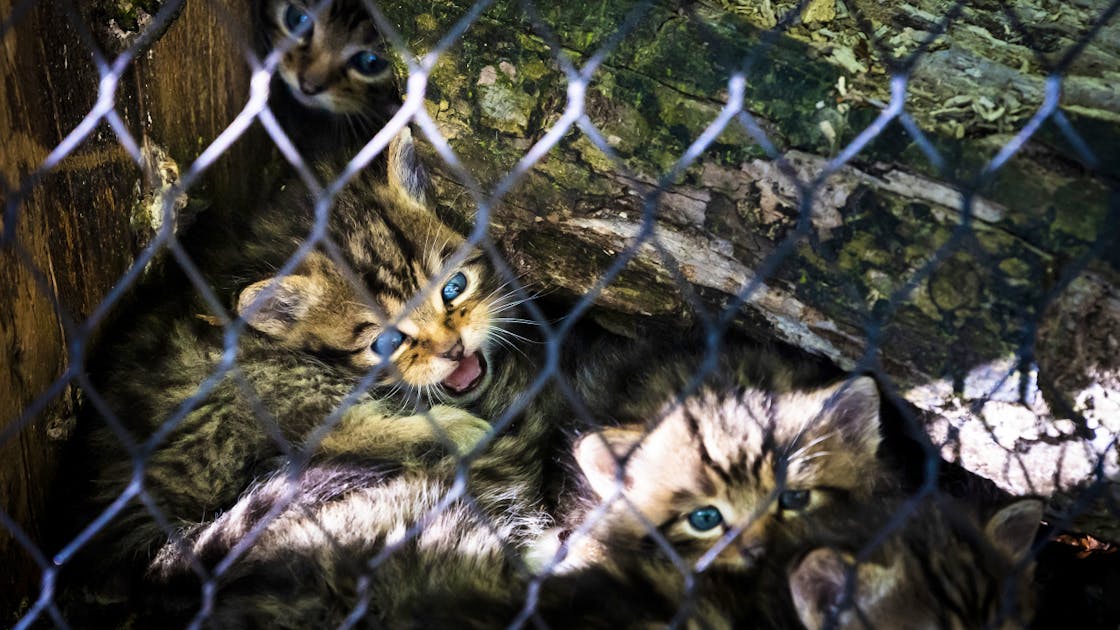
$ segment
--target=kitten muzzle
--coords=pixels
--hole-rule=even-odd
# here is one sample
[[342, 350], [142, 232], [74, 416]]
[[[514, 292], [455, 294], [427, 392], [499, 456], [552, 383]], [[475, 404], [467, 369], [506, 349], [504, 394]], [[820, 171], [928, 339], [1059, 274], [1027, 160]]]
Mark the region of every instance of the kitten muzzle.
[[453, 372], [441, 382], [444, 386], [456, 395], [462, 395], [468, 393], [474, 389], [482, 382], [486, 372], [486, 364], [480, 352], [475, 352], [462, 358]]

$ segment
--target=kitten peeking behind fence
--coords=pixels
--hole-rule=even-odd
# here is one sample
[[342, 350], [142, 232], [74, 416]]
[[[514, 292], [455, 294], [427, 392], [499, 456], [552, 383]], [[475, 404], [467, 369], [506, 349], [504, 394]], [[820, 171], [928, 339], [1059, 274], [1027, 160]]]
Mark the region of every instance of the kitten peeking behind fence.
[[356, 153], [397, 110], [400, 104], [390, 52], [373, 18], [360, 0], [252, 0], [258, 53], [263, 60], [275, 51], [279, 56], [272, 82], [270, 103], [282, 126], [305, 158], [325, 153], [337, 153], [341, 147]]

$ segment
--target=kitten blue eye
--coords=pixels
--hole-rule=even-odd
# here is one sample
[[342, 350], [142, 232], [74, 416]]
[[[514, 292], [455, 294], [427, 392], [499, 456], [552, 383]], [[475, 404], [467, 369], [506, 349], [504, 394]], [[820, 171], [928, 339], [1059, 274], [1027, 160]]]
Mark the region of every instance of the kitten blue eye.
[[373, 351], [386, 360], [400, 347], [404, 340], [404, 336], [400, 331], [395, 328], [390, 328], [384, 332], [373, 341]]
[[462, 272], [458, 272], [446, 283], [442, 289], [442, 296], [445, 303], [450, 302], [462, 294], [467, 285], [467, 278]]
[[[283, 17], [285, 25], [289, 31], [294, 34], [304, 25], [310, 21], [310, 15], [304, 11], [289, 3], [286, 9]], [[308, 33], [301, 33], [302, 36]]]
[[703, 532], [709, 531], [718, 526], [723, 522], [723, 517], [719, 510], [712, 506], [707, 506], [695, 510], [689, 513], [687, 517], [689, 525], [698, 531]]
[[374, 53], [368, 50], [357, 53], [351, 57], [350, 62], [351, 66], [359, 73], [368, 76], [373, 76], [379, 74], [388, 66], [388, 62]]
[[794, 491], [785, 491], [780, 494], [778, 499], [779, 507], [784, 510], [799, 510], [804, 508], [808, 505], [810, 497], [810, 490], [796, 490]]

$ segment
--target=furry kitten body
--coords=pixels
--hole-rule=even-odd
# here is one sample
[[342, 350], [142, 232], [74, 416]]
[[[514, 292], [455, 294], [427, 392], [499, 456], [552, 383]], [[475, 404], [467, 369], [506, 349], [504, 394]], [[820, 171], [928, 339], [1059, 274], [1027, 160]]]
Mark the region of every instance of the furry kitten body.
[[[467, 450], [490, 431], [490, 424], [463, 408], [492, 412], [509, 402], [524, 376], [489, 348], [504, 300], [485, 260], [474, 254], [451, 269], [442, 265], [463, 241], [400, 183], [412, 175], [358, 180], [338, 197], [327, 230], [341, 254], [341, 264], [320, 250], [310, 252], [291, 274], [274, 278], [277, 269], [311, 231], [311, 204], [293, 188], [246, 222], [248, 241], [212, 274], [219, 294], [229, 295], [247, 327], [228, 351], [224, 329], [197, 315], [207, 308], [187, 290], [160, 294], [122, 321], [90, 366], [98, 398], [83, 421], [77, 478], [92, 479], [92, 509], [99, 510], [120, 496], [132, 479], [142, 479], [144, 495], [171, 528], [207, 520], [232, 505], [253, 479], [273, 472], [291, 458], [329, 459], [338, 454], [421, 466], [442, 454]], [[126, 581], [136, 577], [168, 535], [142, 502], [134, 497], [115, 515], [78, 562], [96, 576], [104, 566], [125, 567], [113, 573]], [[149, 442], [139, 454], [145, 465], [138, 473], [117, 432], [100, 418], [109, 411], [134, 440]], [[128, 584], [108, 584], [109, 600], [128, 596]], [[408, 168], [400, 159], [411, 154], [397, 144], [390, 161], [399, 170]], [[372, 367], [374, 373], [368, 388], [357, 387]], [[336, 423], [329, 432], [315, 432], [329, 419]], [[235, 367], [222, 368], [236, 353]]]
[[[571, 497], [562, 502], [563, 524], [542, 538], [530, 553], [530, 564], [549, 573], [536, 590], [535, 614], [550, 627], [643, 628], [685, 623], [692, 627], [797, 627], [796, 616], [785, 585], [788, 567], [801, 549], [846, 539], [866, 523], [859, 506], [889, 484], [874, 455], [878, 444], [878, 396], [873, 382], [864, 377], [821, 389], [818, 374], [809, 364], [785, 359], [753, 346], [733, 346], [722, 353], [711, 374], [690, 388], [702, 362], [697, 352], [653, 344], [638, 350], [601, 347], [586, 356], [575, 385], [596, 423], [624, 423], [588, 431], [574, 443]], [[504, 628], [525, 609], [529, 583], [519, 583], [502, 598], [483, 592], [443, 592], [429, 595], [428, 605], [418, 606], [414, 627]]]
[[[810, 630], [829, 628], [836, 630], [887, 628], [942, 629], [964, 630], [974, 628], [1008, 629], [1028, 627], [1033, 609], [1032, 578], [1034, 560], [1029, 554], [1043, 514], [1043, 502], [1026, 498], [1006, 505], [984, 522], [969, 508], [944, 499], [923, 503], [896, 532], [871, 551], [868, 561], [854, 562], [855, 549], [820, 548], [807, 553], [790, 575], [790, 589], [800, 620]], [[906, 509], [897, 503], [883, 508], [893, 510]]]
[[880, 444], [880, 402], [875, 384], [866, 376], [819, 388], [812, 367], [755, 349], [729, 347], [715, 364], [714, 375], [697, 382], [698, 360], [647, 356], [643, 374], [633, 376], [629, 385], [615, 386], [614, 415], [623, 425], [593, 430], [573, 443], [574, 462], [586, 484], [575, 491], [576, 504], [558, 531], [558, 545], [541, 545], [545, 563], [558, 561], [557, 575], [542, 582], [538, 613], [549, 625], [564, 627], [649, 627], [673, 622], [689, 627], [820, 628], [831, 614], [842, 628], [924, 628], [1021, 627], [1029, 618], [1030, 567], [1026, 557], [1041, 517], [1041, 504], [1030, 499], [1009, 505], [984, 522], [965, 502], [926, 504], [872, 555], [855, 587], [855, 609], [838, 604], [836, 571], [819, 570], [821, 554], [854, 553], [870, 544], [908, 500], [897, 472], [876, 455]]
[[285, 130], [306, 157], [357, 152], [396, 111], [400, 104], [390, 52], [368, 11], [360, 0], [253, 0], [253, 14], [258, 53], [264, 58], [276, 49], [281, 52], [271, 85], [270, 104]]
[[[554, 391], [545, 390], [529, 403], [511, 432], [497, 437], [463, 473], [452, 456], [420, 468], [404, 469], [341, 456], [315, 464], [298, 475], [277, 474], [252, 486], [234, 507], [213, 521], [184, 531], [185, 544], [166, 544], [150, 566], [146, 623], [182, 622], [195, 616], [200, 608], [200, 582], [191, 565], [195, 561], [209, 572], [241, 544], [247, 547], [214, 582], [216, 587], [208, 628], [286, 628], [335, 627], [350, 617], [360, 627], [404, 627], [414, 622], [431, 592], [478, 592], [485, 598], [507, 598], [512, 586], [526, 583], [528, 571], [521, 557], [527, 544], [538, 537], [551, 520], [542, 509], [541, 482], [545, 446], [564, 405]], [[273, 521], [262, 519], [271, 509], [279, 512]], [[467, 496], [455, 494], [461, 482]], [[538, 366], [524, 364], [525, 373]], [[414, 538], [405, 532], [418, 527]]]

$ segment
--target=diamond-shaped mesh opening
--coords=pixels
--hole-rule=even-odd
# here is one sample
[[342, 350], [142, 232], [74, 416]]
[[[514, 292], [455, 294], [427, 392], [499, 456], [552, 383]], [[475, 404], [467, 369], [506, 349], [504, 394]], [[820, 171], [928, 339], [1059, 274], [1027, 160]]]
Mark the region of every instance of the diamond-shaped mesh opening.
[[5, 362], [0, 550], [10, 560], [0, 610], [17, 627], [516, 627], [683, 626], [840, 627], [1114, 627], [1120, 420], [1116, 157], [1115, 39], [1119, 4], [790, 2], [611, 3], [445, 2], [154, 0], [108, 3], [11, 2], [0, 17], [8, 144], [0, 159], [5, 205], [2, 233]]

